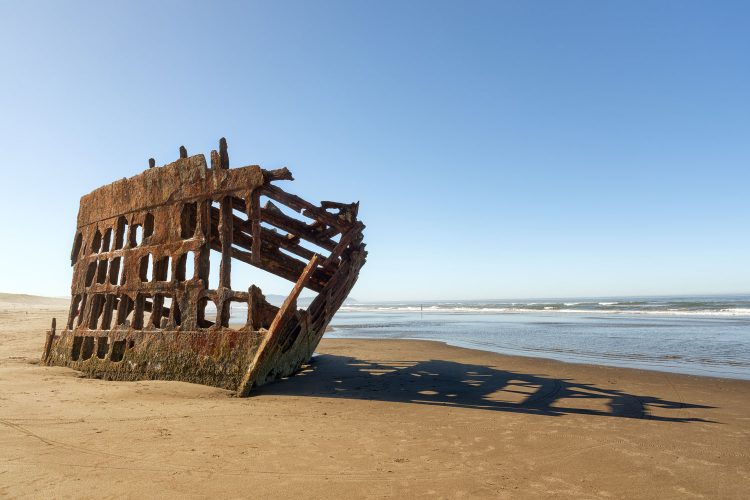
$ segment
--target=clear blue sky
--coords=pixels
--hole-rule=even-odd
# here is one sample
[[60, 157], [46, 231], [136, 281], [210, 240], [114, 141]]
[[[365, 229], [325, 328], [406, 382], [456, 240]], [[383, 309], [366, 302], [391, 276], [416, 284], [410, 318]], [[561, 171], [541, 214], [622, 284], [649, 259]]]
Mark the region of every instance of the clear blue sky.
[[[430, 2], [9, 2], [0, 2], [0, 150], [3, 157], [0, 291], [67, 296], [72, 272], [68, 261], [80, 196], [105, 183], [141, 172], [152, 155], [160, 165], [175, 159], [182, 143], [192, 155], [215, 148], [219, 137], [227, 136], [233, 165], [289, 166], [297, 180], [289, 187], [309, 199], [360, 200], [370, 258], [352, 295], [360, 300], [496, 298], [646, 294], [750, 292], [750, 2], [667, 1], [649, 2], [552, 1]], [[263, 291], [287, 292], [273, 281]]]

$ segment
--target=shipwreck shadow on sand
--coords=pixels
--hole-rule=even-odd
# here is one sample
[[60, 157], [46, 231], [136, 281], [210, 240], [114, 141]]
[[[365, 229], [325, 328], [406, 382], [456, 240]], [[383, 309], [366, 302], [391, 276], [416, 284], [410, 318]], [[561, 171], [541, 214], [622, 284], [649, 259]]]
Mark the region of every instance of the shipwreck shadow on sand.
[[[511, 412], [552, 416], [575, 414], [631, 418], [642, 418], [672, 422], [712, 422], [704, 419], [685, 416], [681, 409], [707, 409], [713, 407], [666, 400], [652, 396], [629, 394], [616, 389], [578, 383], [568, 380], [501, 370], [485, 366], [438, 360], [417, 361], [399, 360], [376, 362], [349, 357], [325, 354], [314, 357], [312, 363], [295, 376], [256, 389], [254, 394], [285, 395], [357, 399]], [[652, 409], [660, 409], [660, 415], [651, 414]], [[673, 415], [664, 415], [671, 410], [675, 411]]]

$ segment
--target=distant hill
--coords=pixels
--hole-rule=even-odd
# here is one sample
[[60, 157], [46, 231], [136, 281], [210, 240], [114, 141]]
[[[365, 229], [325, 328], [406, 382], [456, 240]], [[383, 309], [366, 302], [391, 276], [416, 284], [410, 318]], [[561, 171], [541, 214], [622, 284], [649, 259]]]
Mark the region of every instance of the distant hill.
[[[70, 299], [62, 297], [50, 297], [22, 294], [0, 293], [0, 307], [5, 308], [68, 308]], [[266, 299], [273, 305], [280, 306], [287, 297], [279, 294], [267, 294]], [[298, 307], [306, 307], [310, 304], [314, 297], [300, 297], [298, 300]], [[353, 304], [358, 302], [353, 298], [347, 298], [344, 304]]]
[[[266, 294], [266, 300], [270, 303], [276, 306], [280, 306], [287, 297], [282, 295], [276, 294]], [[307, 307], [315, 297], [299, 297], [297, 303], [299, 307]], [[356, 299], [349, 297], [344, 302], [345, 305], [358, 303]]]
[[69, 299], [61, 297], [48, 297], [24, 294], [0, 293], [0, 307], [7, 308], [67, 308], [69, 304]]

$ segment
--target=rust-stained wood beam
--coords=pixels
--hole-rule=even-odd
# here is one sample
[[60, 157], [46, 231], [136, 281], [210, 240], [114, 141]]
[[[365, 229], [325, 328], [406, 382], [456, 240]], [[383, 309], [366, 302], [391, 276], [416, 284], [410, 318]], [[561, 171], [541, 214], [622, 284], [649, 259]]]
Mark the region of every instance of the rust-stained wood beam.
[[263, 174], [265, 182], [269, 182], [283, 180], [293, 181], [294, 179], [291, 172], [286, 167], [282, 167], [282, 168], [270, 170], [262, 169]]
[[253, 285], [249, 287], [248, 292], [247, 304], [248, 310], [247, 324], [251, 330], [259, 330], [262, 325], [263, 310], [262, 309], [266, 303], [265, 298], [260, 290], [257, 286]]
[[[265, 209], [260, 209], [261, 221], [272, 225], [292, 235], [292, 241], [301, 238], [325, 249], [331, 251], [336, 247], [336, 242], [323, 232], [316, 229], [312, 226], [309, 226], [303, 222], [283, 214], [280, 210], [277, 211]], [[234, 209], [243, 210], [244, 202], [241, 198], [233, 197]]]
[[267, 210], [261, 210], [261, 217], [262, 221], [277, 227], [282, 230], [300, 237], [327, 250], [332, 251], [336, 245], [335, 241], [320, 234], [312, 228], [308, 226], [303, 222], [297, 220], [282, 213], [278, 213]]
[[[233, 250], [233, 258], [264, 270], [283, 278], [292, 281], [296, 281], [305, 266], [305, 263], [286, 255], [271, 247], [265, 247], [261, 257], [261, 263], [256, 266], [252, 261], [252, 253], [235, 247], [242, 246], [237, 241]], [[318, 292], [327, 282], [331, 275], [327, 270], [317, 268], [308, 284], [311, 290]], [[219, 242], [211, 242], [211, 248], [217, 251], [221, 250]]]
[[323, 263], [324, 267], [328, 266], [337, 261], [344, 251], [350, 244], [355, 239], [362, 234], [363, 225], [362, 223], [358, 223], [341, 236], [340, 240], [336, 247]]
[[229, 161], [228, 148], [226, 138], [222, 137], [219, 142], [219, 147], [220, 169], [229, 169]]
[[265, 184], [262, 188], [264, 195], [295, 210], [312, 219], [317, 219], [342, 231], [346, 230], [351, 224], [327, 212], [323, 209], [295, 195], [286, 192], [277, 186], [269, 184]]
[[261, 220], [262, 216], [260, 204], [260, 193], [258, 189], [255, 189], [251, 194], [247, 206], [247, 214], [251, 224], [251, 230], [253, 235], [252, 258], [254, 264], [259, 265], [261, 261], [261, 242], [263, 238], [261, 231]]
[[227, 288], [231, 288], [231, 260], [233, 228], [232, 200], [227, 196], [221, 199], [220, 206], [219, 223], [218, 228], [221, 247], [221, 258], [219, 276], [219, 287]]
[[318, 264], [318, 256], [315, 256], [305, 267], [295, 284], [292, 290], [280, 308], [256, 352], [254, 357], [247, 370], [238, 390], [240, 396], [247, 396], [259, 374], [267, 369], [268, 362], [273, 360], [278, 353], [281, 333], [289, 318], [297, 310], [297, 300], [303, 288], [312, 275]]
[[[281, 235], [274, 231], [261, 226], [260, 231], [262, 241], [267, 241], [292, 253], [301, 257], [308, 262], [316, 253], [299, 245], [299, 237], [291, 238], [285, 235]], [[252, 225], [250, 221], [246, 221], [236, 216], [233, 216], [233, 242], [242, 241], [248, 242], [252, 241]], [[216, 209], [212, 209], [212, 219], [217, 225], [219, 220], [219, 211]], [[248, 246], [249, 251], [252, 248], [247, 245], [242, 246]]]

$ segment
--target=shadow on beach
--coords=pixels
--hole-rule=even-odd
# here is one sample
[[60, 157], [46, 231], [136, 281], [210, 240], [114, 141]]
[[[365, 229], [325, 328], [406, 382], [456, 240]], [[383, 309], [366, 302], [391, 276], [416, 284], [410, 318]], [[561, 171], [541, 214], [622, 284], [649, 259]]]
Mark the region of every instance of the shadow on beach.
[[[500, 370], [488, 367], [440, 360], [414, 361], [401, 360], [373, 362], [349, 357], [325, 354], [314, 357], [312, 363], [295, 376], [256, 389], [255, 394], [343, 398], [443, 406], [554, 416], [573, 414], [631, 418], [642, 418], [671, 422], [711, 422], [700, 418], [685, 417], [677, 410], [690, 409], [707, 409], [713, 407], [666, 400], [652, 396], [629, 394], [619, 390], [572, 382], [568, 380]], [[674, 410], [674, 416], [652, 415], [648, 410], [658, 408], [661, 414]]]

